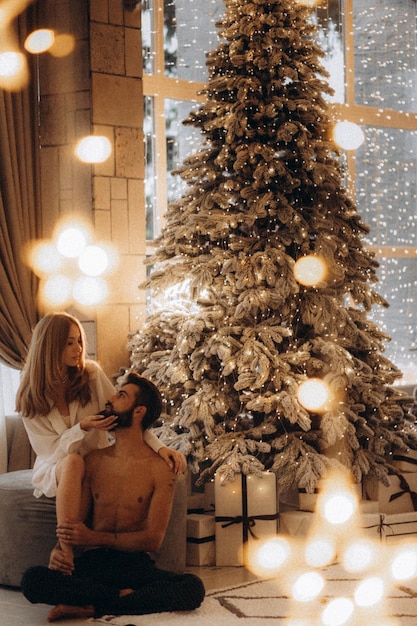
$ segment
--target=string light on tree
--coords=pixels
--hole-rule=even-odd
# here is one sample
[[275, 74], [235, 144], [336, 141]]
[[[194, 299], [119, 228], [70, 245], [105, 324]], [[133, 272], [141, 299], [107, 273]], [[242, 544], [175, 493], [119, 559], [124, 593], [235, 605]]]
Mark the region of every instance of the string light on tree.
[[326, 278], [328, 273], [328, 268], [324, 259], [316, 255], [306, 255], [298, 259], [294, 265], [294, 276], [299, 283], [306, 286], [316, 286], [323, 282]]
[[332, 397], [330, 390], [327, 384], [324, 380], [316, 378], [312, 378], [305, 381], [299, 385], [297, 393], [297, 398], [301, 405], [308, 410], [314, 412], [321, 412], [325, 410], [329, 403]]

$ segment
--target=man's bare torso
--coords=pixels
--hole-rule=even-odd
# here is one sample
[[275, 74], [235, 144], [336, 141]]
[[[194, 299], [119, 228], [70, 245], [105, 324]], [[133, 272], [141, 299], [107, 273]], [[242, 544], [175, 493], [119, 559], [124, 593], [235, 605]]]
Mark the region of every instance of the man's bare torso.
[[141, 530], [145, 527], [151, 499], [156, 485], [159, 478], [167, 474], [167, 468], [164, 461], [148, 448], [139, 456], [129, 456], [125, 458], [115, 455], [113, 448], [98, 451], [88, 456], [86, 476], [93, 501], [93, 512], [92, 527], [96, 530], [114, 533]]

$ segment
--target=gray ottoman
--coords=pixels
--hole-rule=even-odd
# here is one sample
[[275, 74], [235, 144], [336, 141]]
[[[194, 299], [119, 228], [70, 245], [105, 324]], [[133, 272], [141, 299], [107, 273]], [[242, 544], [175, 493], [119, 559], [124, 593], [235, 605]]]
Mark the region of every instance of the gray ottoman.
[[20, 587], [22, 574], [28, 567], [36, 565], [47, 565], [49, 560], [49, 554], [56, 542], [56, 527], [55, 500], [44, 497], [38, 498], [33, 497], [33, 487], [31, 483], [32, 470], [20, 470], [0, 475], [0, 585]]

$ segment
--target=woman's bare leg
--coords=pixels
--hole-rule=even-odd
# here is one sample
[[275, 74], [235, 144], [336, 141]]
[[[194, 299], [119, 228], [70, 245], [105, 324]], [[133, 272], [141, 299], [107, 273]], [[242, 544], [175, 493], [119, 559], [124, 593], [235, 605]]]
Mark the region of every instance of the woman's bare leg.
[[[79, 520], [80, 513], [81, 493], [81, 488], [85, 470], [84, 460], [80, 455], [70, 453], [58, 464], [56, 472], [57, 482], [56, 508], [57, 524], [60, 525], [66, 520]], [[60, 547], [67, 557], [73, 560], [73, 547], [60, 541]]]

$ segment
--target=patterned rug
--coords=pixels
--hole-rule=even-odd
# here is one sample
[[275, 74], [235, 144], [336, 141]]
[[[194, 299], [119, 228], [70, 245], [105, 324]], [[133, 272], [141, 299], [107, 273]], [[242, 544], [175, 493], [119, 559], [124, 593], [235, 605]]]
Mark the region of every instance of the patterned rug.
[[141, 616], [107, 616], [89, 621], [95, 624], [110, 624], [116, 626], [225, 626], [330, 626], [417, 626], [417, 577], [403, 584], [393, 585], [386, 579], [383, 600], [367, 609], [359, 605], [353, 600], [355, 592], [361, 580], [337, 565], [331, 565], [320, 571], [326, 582], [317, 600], [297, 603], [286, 595], [279, 580], [263, 580], [246, 583], [228, 588], [209, 592], [200, 608], [192, 612], [165, 613]]

